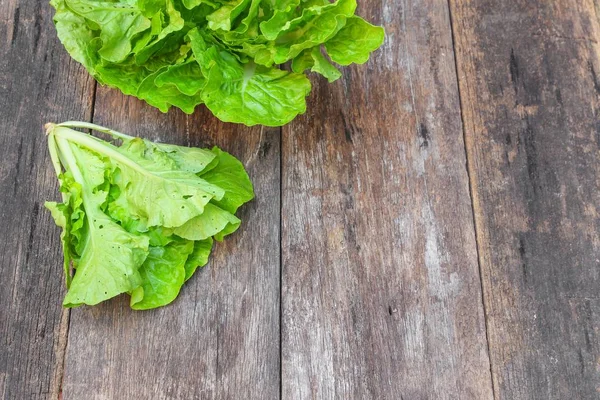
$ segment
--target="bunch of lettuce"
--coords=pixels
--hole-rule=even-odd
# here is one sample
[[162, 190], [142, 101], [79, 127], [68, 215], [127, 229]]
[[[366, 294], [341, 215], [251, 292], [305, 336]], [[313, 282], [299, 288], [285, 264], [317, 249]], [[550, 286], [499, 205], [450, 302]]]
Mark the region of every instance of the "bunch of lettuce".
[[[197, 268], [207, 263], [214, 239], [220, 241], [239, 227], [240, 221], [234, 214], [241, 205], [253, 198], [253, 187], [241, 163], [232, 156], [215, 147], [211, 150], [156, 143], [83, 122], [69, 122], [57, 125], [47, 124], [50, 155], [59, 179], [63, 203], [46, 202], [57, 224], [63, 229], [61, 237], [64, 253], [64, 266], [68, 291], [62, 305], [70, 308], [84, 304], [93, 305], [123, 293], [129, 293], [131, 308], [148, 309], [166, 305], [176, 298], [184, 282], [190, 278]], [[94, 129], [108, 134], [122, 142], [120, 146], [72, 129], [74, 127]]]
[[[341, 65], [367, 62], [370, 53], [383, 43], [384, 31], [355, 16], [356, 0], [176, 0], [51, 0], [56, 12], [54, 19], [59, 38], [73, 58], [82, 64], [102, 84], [119, 88], [123, 93], [136, 96], [165, 112], [173, 105], [191, 114], [197, 105], [204, 104], [221, 120], [253, 125], [281, 126], [306, 110], [305, 98], [312, 88], [304, 73], [307, 69], [321, 74], [332, 82], [342, 75], [331, 62]], [[291, 71], [282, 69], [281, 64], [291, 61]]]

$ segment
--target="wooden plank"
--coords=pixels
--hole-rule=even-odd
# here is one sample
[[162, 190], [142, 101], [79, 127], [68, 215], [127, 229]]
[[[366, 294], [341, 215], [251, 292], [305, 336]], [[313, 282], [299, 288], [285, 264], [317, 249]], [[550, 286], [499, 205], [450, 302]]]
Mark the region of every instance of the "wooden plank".
[[486, 307], [491, 360], [496, 397], [500, 399], [591, 399], [600, 396], [600, 234], [600, 193], [600, 140], [599, 25], [594, 2], [590, 0], [574, 2], [570, 0], [538, 1], [451, 0], [466, 137]]
[[127, 299], [123, 298], [98, 306], [72, 310], [67, 353], [63, 399], [143, 399], [276, 398], [279, 393], [279, 284], [280, 280], [279, 241], [280, 215], [279, 130], [250, 129], [218, 122], [206, 112], [199, 112], [190, 118], [174, 110], [165, 115], [135, 99], [123, 96], [115, 90], [99, 88], [95, 108], [94, 121], [124, 132], [170, 143], [200, 146], [216, 145], [240, 158], [248, 169], [255, 186], [256, 200], [241, 209], [242, 226], [239, 231], [214, 247], [210, 263], [201, 270], [183, 287], [179, 297], [173, 304], [157, 310], [142, 312], [129, 310]]
[[377, 2], [372, 0], [360, 3], [358, 14], [387, 28], [387, 42], [368, 64], [345, 69], [342, 81], [332, 85], [316, 78], [308, 113], [284, 129], [283, 144], [282, 313], [282, 398], [292, 399], [490, 399], [492, 394], [481, 292], [453, 54], [448, 5], [442, 0]]
[[57, 398], [60, 387], [68, 314], [62, 310], [61, 305], [64, 288], [59, 237], [60, 232], [51, 221], [51, 216], [44, 208], [44, 201], [59, 198], [56, 179], [47, 152], [47, 146], [42, 127], [45, 122], [72, 119], [86, 119], [90, 117], [93, 83], [68, 56], [57, 39], [52, 24], [50, 7], [44, 3], [9, 0], [0, 2], [0, 113], [0, 212], [2, 223], [0, 234], [0, 336], [0, 398], [5, 399], [36, 399]]

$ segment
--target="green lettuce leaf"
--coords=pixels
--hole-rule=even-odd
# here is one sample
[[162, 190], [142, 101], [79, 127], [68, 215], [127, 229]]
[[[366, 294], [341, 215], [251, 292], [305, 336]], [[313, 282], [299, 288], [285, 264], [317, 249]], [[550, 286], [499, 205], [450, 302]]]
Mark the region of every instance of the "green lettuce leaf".
[[231, 30], [231, 26], [235, 18], [242, 13], [249, 4], [251, 0], [235, 0], [224, 2], [224, 4], [214, 12], [207, 16], [206, 18], [208, 22], [208, 28], [212, 30], [219, 30], [219, 29], [227, 31]]
[[294, 58], [304, 50], [324, 43], [336, 35], [345, 24], [347, 18], [352, 16], [356, 8], [356, 0], [338, 0], [332, 4], [328, 2], [324, 5], [315, 5], [304, 9], [302, 14], [281, 26], [271, 26], [261, 25], [261, 29], [265, 36], [275, 41], [269, 46], [274, 64], [281, 64]]
[[203, 213], [191, 219], [182, 225], [174, 229], [174, 234], [180, 237], [191, 240], [204, 240], [214, 236], [219, 242], [226, 235], [234, 232], [240, 225], [241, 221], [231, 213], [224, 210], [213, 204], [207, 204]]
[[225, 194], [222, 199], [212, 199], [211, 202], [230, 213], [235, 214], [240, 206], [253, 199], [254, 195], [253, 187], [249, 177], [241, 162], [230, 154], [214, 146], [211, 152], [216, 155], [217, 164], [212, 168], [207, 168], [200, 173], [200, 177], [212, 184], [219, 187], [224, 190]]
[[[185, 83], [178, 83], [186, 81], [180, 77], [172, 83], [168, 83], [163, 80], [160, 86], [156, 84], [156, 79], [167, 71], [169, 67], [164, 67], [145, 78], [138, 87], [136, 96], [161, 110], [165, 112], [172, 106], [176, 106], [186, 113], [191, 114], [197, 105], [202, 103], [202, 99], [200, 95], [196, 94], [188, 95], [181, 92], [180, 87], [185, 85]], [[201, 81], [194, 81], [198, 84], [202, 85]], [[188, 82], [187, 87], [191, 86]]]
[[191, 277], [197, 269], [197, 268], [205, 266], [208, 262], [210, 253], [212, 249], [213, 241], [210, 237], [209, 239], [194, 242], [194, 248], [192, 252], [188, 257], [184, 266], [185, 270], [185, 281], [191, 278]]
[[[324, 47], [332, 61], [341, 65], [365, 62], [369, 56], [383, 42], [383, 29], [371, 25], [355, 16], [356, 0], [280, 0], [276, 1], [242, 0], [50, 0], [56, 11], [54, 20], [59, 38], [73, 58], [82, 64], [102, 84], [120, 89], [124, 94], [136, 96], [164, 112], [175, 106], [190, 114], [202, 103], [221, 120], [249, 125], [282, 126], [306, 110], [306, 97], [310, 92], [310, 83], [303, 73], [308, 70], [321, 74], [331, 82], [342, 75], [319, 51]], [[293, 72], [287, 71], [281, 65], [293, 59]]]
[[321, 52], [320, 47], [315, 47], [309, 50], [306, 50], [292, 61], [292, 69], [294, 72], [301, 73], [308, 69], [309, 69], [313, 72], [319, 73], [329, 80], [329, 82], [333, 82], [341, 77], [341, 72], [325, 58]]
[[193, 96], [200, 92], [205, 85], [205, 81], [202, 74], [200, 67], [195, 60], [191, 60], [184, 63], [168, 66], [155, 77], [153, 83], [159, 88], [169, 85], [173, 85], [182, 94], [188, 96]]
[[[99, 188], [104, 182], [105, 163], [98, 157], [63, 139], [58, 139], [58, 145], [74, 179], [64, 183], [81, 186], [81, 201], [79, 206], [85, 217], [85, 239], [80, 242], [77, 250], [80, 256], [76, 266], [76, 270], [63, 303], [67, 308], [84, 304], [93, 305], [123, 293], [129, 292], [142, 284], [138, 269], [148, 254], [149, 238], [128, 233], [101, 210], [109, 193]], [[79, 192], [76, 188], [72, 193]]]
[[151, 149], [155, 148], [162, 152], [166, 153], [167, 156], [174, 161], [179, 169], [196, 174], [211, 169], [209, 166], [213, 165], [213, 161], [218, 161], [218, 154], [210, 150], [190, 147], [179, 146], [160, 143], [154, 143], [144, 140], [147, 149]]
[[348, 19], [345, 26], [330, 40], [325, 45], [327, 52], [333, 61], [341, 65], [349, 65], [353, 63], [362, 64], [368, 60], [370, 53], [380, 47], [384, 39], [384, 28], [373, 26], [359, 17], [353, 17]]
[[[241, 163], [229, 154], [218, 149], [199, 149], [153, 142], [133, 137], [99, 126], [82, 122], [71, 122], [48, 126], [48, 141], [51, 158], [59, 180], [63, 202], [46, 202], [57, 225], [62, 228], [63, 266], [68, 290], [63, 303], [66, 308], [84, 304], [93, 305], [124, 293], [131, 294], [131, 308], [140, 310], [164, 306], [176, 298], [182, 286], [198, 268], [207, 263], [214, 239], [219, 241], [239, 228], [241, 221], [234, 214], [239, 206], [253, 198], [252, 185]], [[75, 127], [94, 129], [121, 141], [120, 147], [69, 128]]]
[[207, 107], [218, 117], [223, 121], [243, 123], [250, 126], [258, 124], [269, 126], [280, 126], [290, 121], [297, 115], [306, 111], [305, 97], [310, 90], [310, 83], [304, 75], [292, 73], [274, 68], [268, 68], [251, 63], [244, 65], [227, 52], [220, 51], [216, 45], [208, 43], [196, 29], [189, 33], [193, 51], [207, 81], [202, 93], [202, 98]]
[[111, 2], [76, 0], [65, 0], [66, 6], [74, 13], [84, 18], [91, 23], [100, 31], [99, 37], [102, 42], [102, 46], [98, 51], [99, 55], [104, 59], [110, 62], [117, 63], [124, 60], [131, 51], [132, 47], [132, 40], [135, 36], [151, 27], [151, 21], [143, 16], [141, 11], [134, 6], [126, 2]]
[[64, 0], [52, 0], [50, 4], [56, 9], [54, 20], [58, 36], [68, 52], [75, 60], [82, 64], [92, 75], [96, 76], [95, 67], [99, 59], [98, 51], [102, 47], [102, 43], [87, 25], [85, 18], [67, 8]]
[[143, 140], [137, 139], [118, 149], [120, 153], [127, 157], [113, 159], [114, 166], [120, 170], [120, 179], [117, 183], [126, 199], [131, 213], [137, 217], [146, 219], [149, 226], [178, 227], [194, 217], [203, 213], [204, 207], [211, 199], [221, 200], [224, 196], [224, 190], [198, 177], [193, 173], [177, 169], [176, 163], [166, 155], [161, 152], [146, 152], [146, 145]]
[[184, 282], [186, 274], [185, 267], [188, 256], [194, 251], [194, 243], [191, 241], [177, 241], [162, 247], [150, 247], [148, 256], [140, 268], [139, 272], [142, 278], [142, 284], [132, 292], [130, 304], [131, 308], [138, 310], [144, 310], [163, 306], [169, 304], [177, 297]]

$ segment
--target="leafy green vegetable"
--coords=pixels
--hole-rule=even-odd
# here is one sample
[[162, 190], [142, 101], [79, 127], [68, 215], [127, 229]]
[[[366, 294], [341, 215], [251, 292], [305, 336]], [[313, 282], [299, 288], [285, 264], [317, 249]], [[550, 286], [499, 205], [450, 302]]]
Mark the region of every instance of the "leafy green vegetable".
[[319, 48], [316, 47], [309, 50], [305, 50], [297, 57], [292, 61], [292, 70], [299, 73], [303, 72], [307, 69], [311, 69], [311, 71], [319, 73], [328, 79], [329, 83], [341, 78], [341, 74], [338, 69], [331, 64], [322, 54]]
[[362, 64], [368, 60], [370, 52], [376, 50], [382, 43], [384, 39], [384, 34], [381, 28], [372, 25], [358, 17], [352, 17], [347, 19], [346, 24], [338, 33], [334, 38], [325, 44], [325, 48], [333, 61], [341, 65], [349, 65], [353, 63]]
[[189, 241], [178, 241], [161, 247], [150, 247], [148, 255], [146, 259], [139, 270], [142, 278], [142, 284], [135, 289], [131, 297], [131, 307], [138, 310], [154, 308], [162, 306], [171, 302], [177, 297], [181, 287], [185, 281], [185, 264], [188, 257], [192, 252], [194, 248], [193, 242]]
[[[384, 42], [384, 31], [355, 16], [356, 0], [103, 0], [50, 0], [56, 11], [54, 20], [59, 38], [73, 58], [82, 64], [100, 83], [118, 88], [126, 94], [133, 95], [166, 112], [172, 105], [192, 114], [196, 106], [203, 104], [223, 121], [254, 125], [281, 126], [306, 111], [306, 98], [312, 86], [303, 72], [307, 70], [321, 74], [332, 83], [342, 75], [332, 63], [343, 65], [366, 62], [370, 54]], [[282, 70], [282, 64], [292, 61], [292, 71]]]
[[[62, 305], [72, 307], [84, 304], [93, 305], [124, 293], [131, 294], [131, 308], [148, 309], [166, 305], [176, 298], [182, 285], [197, 269], [207, 263], [214, 239], [220, 240], [237, 230], [241, 222], [234, 214], [240, 206], [254, 198], [253, 188], [241, 162], [217, 148], [210, 150], [155, 143], [84, 122], [69, 122], [47, 126], [49, 150], [60, 184], [63, 203], [47, 202], [46, 206], [62, 230], [61, 239], [64, 255], [64, 266], [68, 291]], [[70, 128], [89, 128], [108, 134], [122, 142], [119, 146]]]
[[188, 257], [184, 266], [185, 270], [185, 280], [187, 281], [193, 274], [198, 267], [202, 267], [207, 264], [208, 260], [213, 244], [213, 240], [210, 238], [205, 240], [197, 241], [194, 244], [194, 248], [192, 252]]

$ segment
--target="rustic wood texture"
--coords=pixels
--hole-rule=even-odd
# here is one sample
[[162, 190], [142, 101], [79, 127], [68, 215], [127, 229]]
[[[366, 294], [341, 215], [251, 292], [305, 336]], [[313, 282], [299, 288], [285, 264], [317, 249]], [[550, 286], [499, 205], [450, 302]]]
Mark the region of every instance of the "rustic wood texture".
[[283, 129], [282, 227], [282, 369], [282, 399], [491, 399], [492, 391], [478, 265], [462, 130], [448, 4], [440, 0], [411, 1], [362, 1], [357, 13], [387, 28], [387, 42], [368, 64], [344, 69], [344, 78], [333, 86], [317, 78], [307, 114]]
[[[0, 237], [0, 399], [7, 399], [472, 399], [591, 399], [600, 397], [600, 0], [424, 0], [360, 1], [359, 14], [386, 27], [387, 41], [366, 65], [344, 68], [344, 78], [331, 85], [316, 77], [307, 114], [281, 130], [223, 124], [200, 108], [192, 117], [173, 110], [165, 115], [137, 100], [98, 86], [62, 49], [51, 23], [52, 9], [44, 1], [0, 0]], [[172, 306], [152, 311], [132, 312], [125, 298], [69, 311], [60, 308], [64, 293], [59, 234], [42, 202], [58, 198], [57, 183], [47, 155], [42, 126], [44, 121], [88, 120], [155, 140], [194, 146], [218, 145], [243, 160], [255, 184], [257, 199], [241, 209], [242, 229], [215, 247], [210, 263], [190, 280]]]
[[0, 399], [41, 399], [57, 397], [61, 380], [68, 314], [61, 309], [63, 286], [59, 232], [53, 225], [50, 214], [44, 207], [45, 200], [58, 198], [57, 182], [47, 154], [46, 139], [42, 127], [45, 122], [71, 118], [86, 119], [90, 117], [93, 82], [61, 48], [54, 36], [50, 8], [46, 3], [3, 0], [0, 5], [0, 213], [2, 224], [0, 234]]
[[494, 384], [498, 399], [596, 399], [600, 397], [600, 130], [600, 80], [598, 2], [565, 0], [539, 1], [451, 0], [462, 104], [482, 272]]
[[63, 399], [188, 399], [277, 398], [279, 394], [279, 297], [280, 271], [279, 248], [279, 178], [279, 129], [245, 129], [221, 123], [206, 112], [199, 112], [190, 118], [175, 110], [165, 115], [134, 98], [127, 98], [113, 90], [99, 87], [95, 105], [94, 122], [128, 133], [175, 144], [211, 147], [217, 145], [239, 158], [248, 170], [255, 188], [256, 200], [240, 209], [244, 227], [215, 246], [209, 263], [185, 284], [177, 300], [169, 307], [143, 312], [130, 310], [126, 297], [96, 307], [72, 310], [66, 359]]

